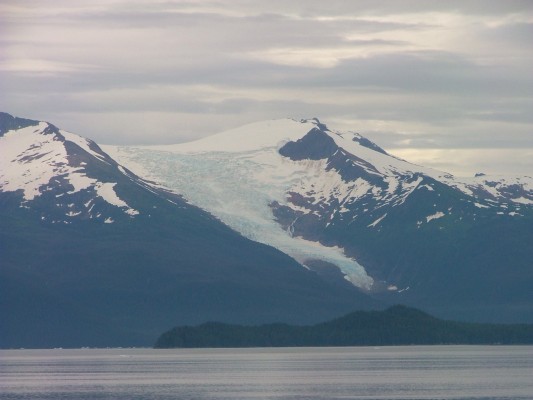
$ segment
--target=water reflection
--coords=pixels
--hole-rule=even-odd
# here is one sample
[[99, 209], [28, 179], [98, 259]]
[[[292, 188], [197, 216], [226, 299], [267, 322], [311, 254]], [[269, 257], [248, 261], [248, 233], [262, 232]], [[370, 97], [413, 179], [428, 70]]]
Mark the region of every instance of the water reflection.
[[298, 348], [270, 349], [198, 349], [176, 350], [126, 349], [37, 350], [0, 351], [0, 399], [259, 399], [529, 399], [533, 393], [533, 346], [410, 346], [406, 347]]

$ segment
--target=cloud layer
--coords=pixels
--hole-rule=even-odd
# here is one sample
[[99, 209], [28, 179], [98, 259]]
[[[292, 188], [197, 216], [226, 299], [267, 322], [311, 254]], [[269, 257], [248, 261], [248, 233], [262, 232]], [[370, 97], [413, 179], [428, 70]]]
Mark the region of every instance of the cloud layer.
[[459, 174], [470, 174], [476, 171], [533, 174], [533, 9], [532, 1], [315, 1], [139, 1], [7, 0], [0, 4], [0, 103], [3, 111], [26, 117], [48, 120], [102, 143], [116, 144], [163, 143], [180, 142], [258, 120], [287, 117], [303, 118], [316, 116], [333, 128], [357, 130], [397, 155]]

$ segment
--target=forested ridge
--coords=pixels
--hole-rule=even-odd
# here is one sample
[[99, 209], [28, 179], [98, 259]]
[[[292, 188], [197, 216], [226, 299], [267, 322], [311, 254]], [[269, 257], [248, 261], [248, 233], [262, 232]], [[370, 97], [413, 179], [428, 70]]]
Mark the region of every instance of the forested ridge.
[[419, 310], [398, 304], [383, 311], [357, 311], [337, 319], [310, 326], [293, 326], [286, 324], [271, 324], [256, 326], [247, 326], [210, 322], [195, 326], [180, 326], [162, 334], [155, 344], [156, 348], [237, 347], [276, 347], [333, 346], [398, 345], [463, 344], [533, 344], [533, 324], [492, 324], [459, 322], [438, 319]]

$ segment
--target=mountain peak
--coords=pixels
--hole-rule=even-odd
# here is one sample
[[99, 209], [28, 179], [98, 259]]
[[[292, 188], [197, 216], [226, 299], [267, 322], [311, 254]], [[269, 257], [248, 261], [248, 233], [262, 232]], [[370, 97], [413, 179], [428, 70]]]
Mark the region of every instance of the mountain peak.
[[[124, 178], [125, 171], [93, 142], [80, 136], [64, 131], [49, 123], [17, 118], [3, 112], [0, 116], [0, 147], [2, 154], [0, 161], [0, 192], [14, 192], [20, 195], [21, 207], [40, 211], [42, 221], [70, 223], [78, 219], [94, 219], [111, 222], [119, 215], [124, 213], [130, 217], [139, 213], [120, 198], [115, 190], [117, 183]], [[44, 204], [55, 204], [52, 209]]]
[[39, 121], [21, 118], [15, 117], [10, 114], [4, 112], [0, 112], [0, 138], [9, 131], [13, 130], [20, 129], [30, 126], [38, 125], [40, 123]]
[[333, 133], [345, 139], [350, 140], [357, 143], [362, 146], [381, 153], [385, 155], [389, 155], [385, 150], [367, 138], [363, 136], [359, 133], [350, 131], [346, 132], [331, 131], [324, 123], [322, 123], [318, 118], [314, 117], [309, 119], [301, 119], [300, 122], [303, 123], [310, 123], [314, 124], [317, 129], [323, 132], [328, 132]]
[[312, 117], [314, 118], [306, 119], [301, 119], [300, 122], [303, 123], [312, 123], [320, 130], [326, 132], [324, 131], [329, 131], [329, 130], [325, 124], [321, 123], [319, 119], [316, 117]]
[[279, 153], [283, 156], [287, 157], [294, 161], [307, 159], [314, 160], [326, 159], [339, 149], [334, 140], [322, 129], [315, 127], [308, 132], [305, 136], [295, 141], [289, 141], [279, 149]]

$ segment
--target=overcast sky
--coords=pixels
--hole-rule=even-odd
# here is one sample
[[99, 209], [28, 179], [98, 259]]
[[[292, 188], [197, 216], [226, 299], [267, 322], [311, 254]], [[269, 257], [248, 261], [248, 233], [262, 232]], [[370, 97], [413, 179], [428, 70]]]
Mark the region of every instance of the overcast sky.
[[533, 1], [495, 0], [468, 1], [364, 0], [167, 1], [147, 0], [1, 0], [0, 5], [0, 110], [22, 117], [45, 120], [104, 144], [156, 144], [181, 142], [260, 120], [290, 117], [299, 119], [317, 117], [331, 128], [358, 131], [392, 153], [411, 161], [464, 176], [479, 172], [533, 175]]

